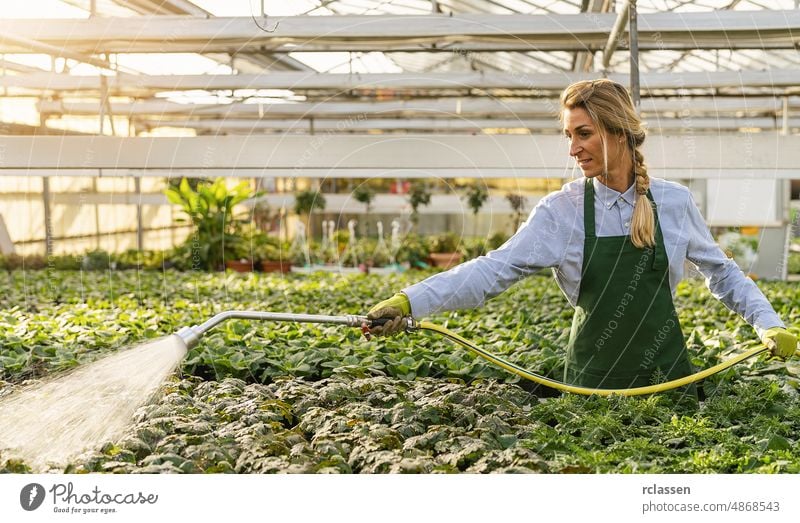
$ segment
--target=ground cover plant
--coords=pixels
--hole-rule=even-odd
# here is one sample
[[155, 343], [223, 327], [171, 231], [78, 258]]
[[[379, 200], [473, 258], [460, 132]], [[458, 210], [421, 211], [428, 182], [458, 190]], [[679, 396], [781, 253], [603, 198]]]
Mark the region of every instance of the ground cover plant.
[[[140, 410], [126, 434], [66, 466], [66, 471], [151, 472], [800, 472], [800, 365], [761, 356], [704, 381], [705, 399], [698, 409], [678, 403], [669, 395], [634, 398], [563, 397], [530, 385], [433, 334], [421, 333], [368, 342], [354, 329], [330, 326], [229, 321], [210, 333], [186, 357], [178, 375], [166, 382], [162, 396]], [[423, 271], [387, 276], [319, 274], [310, 276], [184, 272], [42, 270], [0, 272], [0, 396], [125, 347], [198, 323], [225, 309], [243, 309], [330, 314], [364, 313], [370, 304], [429, 274]], [[428, 318], [537, 373], [558, 377], [573, 312], [549, 275], [528, 278], [478, 310], [447, 313]], [[683, 282], [675, 301], [693, 360], [697, 367], [708, 367], [757, 342], [754, 331], [712, 297], [700, 282]], [[761, 282], [760, 287], [789, 326], [800, 325], [800, 290], [796, 284]], [[0, 453], [0, 471], [28, 471], [27, 465]]]

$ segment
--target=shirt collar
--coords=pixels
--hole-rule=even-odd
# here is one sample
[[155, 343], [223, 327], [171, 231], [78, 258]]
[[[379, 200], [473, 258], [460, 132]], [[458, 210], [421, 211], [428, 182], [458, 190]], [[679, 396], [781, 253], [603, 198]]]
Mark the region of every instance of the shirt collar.
[[633, 207], [635, 203], [635, 183], [630, 186], [623, 194], [613, 189], [608, 187], [602, 183], [595, 176], [592, 180], [596, 196], [603, 204], [607, 209], [611, 209], [618, 202], [624, 202]]

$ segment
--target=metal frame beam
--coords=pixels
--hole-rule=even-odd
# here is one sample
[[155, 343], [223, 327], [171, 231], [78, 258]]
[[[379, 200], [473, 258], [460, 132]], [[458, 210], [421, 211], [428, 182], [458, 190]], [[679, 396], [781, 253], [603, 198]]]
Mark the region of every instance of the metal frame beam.
[[[518, 72], [500, 72], [488, 74], [481, 72], [355, 74], [331, 74], [312, 72], [273, 72], [261, 74], [216, 75], [135, 75], [122, 73], [104, 77], [110, 92], [116, 94], [133, 95], [163, 91], [204, 90], [208, 91], [248, 89], [331, 90], [343, 92], [358, 89], [403, 89], [426, 90], [479, 89], [515, 89], [559, 92], [574, 81], [597, 78], [597, 73], [569, 73], [549, 74]], [[647, 73], [641, 76], [642, 89], [649, 90], [709, 89], [755, 87], [781, 89], [796, 89], [800, 84], [800, 69], [778, 69], [763, 71], [730, 71]], [[0, 76], [0, 87], [42, 91], [95, 92], [101, 89], [101, 76], [81, 76], [44, 72]], [[623, 73], [612, 73], [607, 77], [624, 84], [629, 78]]]
[[[0, 34], [25, 35], [46, 44], [80, 53], [179, 52], [242, 52], [250, 48], [278, 52], [311, 51], [533, 51], [584, 51], [603, 48], [616, 18], [616, 14], [532, 15], [498, 15], [484, 14], [443, 15], [315, 16], [282, 17], [275, 32], [267, 33], [258, 28], [250, 17], [206, 18], [179, 16], [149, 16], [130, 18], [52, 19], [0, 19]], [[723, 11], [688, 13], [654, 13], [640, 15], [640, 50], [729, 48], [738, 49], [794, 49], [800, 29], [800, 10], [764, 10], [760, 11]], [[0, 40], [0, 53], [31, 52], [28, 48], [11, 40]]]
[[[480, 99], [447, 99], [367, 102], [281, 103], [266, 104], [248, 103], [216, 104], [183, 104], [160, 100], [154, 100], [131, 103], [111, 103], [111, 111], [118, 116], [153, 116], [166, 124], [170, 118], [231, 118], [242, 117], [274, 119], [299, 118], [339, 118], [345, 128], [349, 121], [367, 118], [371, 115], [389, 116], [396, 115], [407, 117], [415, 115], [421, 115], [447, 118], [500, 116], [515, 118], [557, 116], [558, 104], [553, 99], [513, 101], [486, 98]], [[672, 99], [650, 98], [642, 100], [641, 112], [646, 115], [669, 113], [700, 116], [704, 114], [713, 116], [731, 113], [762, 114], [776, 114], [783, 109], [782, 97], [766, 97], [749, 96], [738, 98], [711, 98], [696, 100], [684, 96]], [[97, 115], [100, 111], [100, 104], [95, 102], [43, 101], [38, 104], [39, 112], [48, 115], [64, 114], [85, 115]], [[800, 96], [787, 97], [789, 109], [800, 108]]]
[[[544, 173], [557, 177], [568, 177], [574, 163], [568, 158], [567, 143], [560, 135], [523, 135], [464, 136], [442, 135], [346, 136], [321, 134], [314, 136], [274, 136], [163, 138], [141, 137], [14, 137], [0, 136], [0, 150], [4, 151], [0, 174], [26, 170], [34, 176], [37, 170], [94, 170], [98, 169], [129, 170], [191, 170], [196, 177], [205, 171], [249, 169], [266, 174], [275, 171], [303, 176], [307, 170], [327, 171], [327, 176], [336, 177], [338, 170], [356, 169], [371, 172], [365, 177], [377, 176], [379, 172], [396, 177], [396, 170], [418, 170], [430, 177], [448, 171], [450, 177], [458, 177], [460, 172], [505, 171], [504, 176], [514, 176], [515, 170]], [[734, 178], [754, 178], [756, 170], [760, 179], [800, 178], [800, 136], [781, 136], [777, 134], [756, 134], [697, 136], [651, 136], [645, 144], [645, 155], [652, 172], [657, 176], [672, 173], [672, 177], [687, 178], [697, 177], [698, 172], [710, 173], [699, 177]]]
[[[350, 121], [346, 126], [334, 119], [313, 119], [313, 132], [356, 132], [369, 130], [431, 132], [473, 132], [485, 129], [527, 129], [537, 132], [548, 130], [555, 132], [560, 130], [560, 123], [554, 118], [529, 119], [489, 118], [389, 118], [371, 117], [367, 119]], [[683, 118], [667, 117], [648, 118], [646, 122], [648, 130], [664, 133], [739, 131], [745, 129], [778, 130], [785, 124], [787, 129], [800, 128], [800, 118], [791, 118], [784, 121], [774, 117], [761, 117], [745, 118], [732, 116], [728, 117], [692, 117], [690, 122]], [[312, 121], [308, 119], [267, 120], [243, 119], [206, 119], [202, 120], [186, 120], [178, 122], [144, 122], [148, 128], [167, 127], [191, 128], [207, 134], [246, 134], [263, 132], [310, 133]]]

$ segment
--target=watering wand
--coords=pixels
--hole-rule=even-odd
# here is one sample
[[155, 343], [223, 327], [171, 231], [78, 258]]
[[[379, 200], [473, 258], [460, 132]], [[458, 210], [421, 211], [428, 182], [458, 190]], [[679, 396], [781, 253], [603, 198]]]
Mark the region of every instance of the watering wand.
[[[667, 391], [699, 381], [770, 349], [765, 345], [759, 345], [716, 365], [685, 377], [654, 385], [625, 389], [605, 389], [574, 386], [531, 372], [474, 344], [468, 340], [443, 327], [427, 321], [418, 321], [406, 315], [404, 331], [409, 332], [424, 330], [435, 332], [460, 345], [490, 362], [514, 374], [542, 385], [566, 392], [583, 395], [596, 395], [603, 396], [618, 395], [629, 396], [644, 395]], [[190, 327], [183, 327], [176, 334], [185, 344], [188, 350], [199, 344], [200, 337], [220, 323], [229, 319], [239, 319], [288, 322], [335, 324], [361, 329], [366, 338], [370, 338], [370, 329], [385, 324], [390, 318], [369, 319], [367, 316], [349, 315], [336, 316], [248, 311], [225, 311], [214, 316], [204, 323]]]
[[[187, 349], [191, 349], [197, 345], [201, 336], [224, 321], [231, 319], [241, 319], [267, 321], [332, 324], [348, 326], [361, 329], [367, 339], [370, 339], [369, 329], [380, 326], [391, 320], [386, 318], [370, 319], [366, 316], [354, 315], [331, 316], [325, 315], [278, 313], [255, 311], [237, 311], [233, 310], [219, 313], [200, 325], [189, 327], [184, 327], [177, 331], [176, 335], [181, 338], [186, 345]], [[412, 317], [406, 317], [406, 331], [412, 331], [417, 329], [417, 323]]]

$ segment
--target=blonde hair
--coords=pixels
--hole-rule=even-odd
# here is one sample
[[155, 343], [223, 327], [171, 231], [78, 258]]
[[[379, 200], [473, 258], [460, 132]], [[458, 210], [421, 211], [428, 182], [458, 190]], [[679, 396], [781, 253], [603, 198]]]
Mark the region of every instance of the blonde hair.
[[655, 246], [655, 218], [652, 205], [646, 195], [650, 185], [650, 181], [643, 155], [639, 148], [643, 144], [646, 134], [639, 116], [634, 109], [630, 95], [624, 86], [607, 79], [579, 81], [568, 86], [560, 96], [561, 114], [566, 109], [582, 108], [586, 110], [593, 122], [599, 130], [604, 153], [605, 176], [607, 176], [608, 166], [607, 150], [605, 138], [607, 133], [619, 137], [623, 137], [631, 153], [635, 183], [636, 199], [631, 226], [631, 241], [638, 248]]

